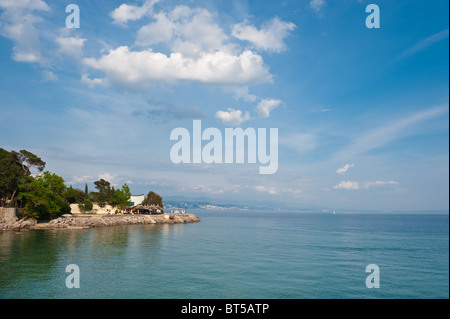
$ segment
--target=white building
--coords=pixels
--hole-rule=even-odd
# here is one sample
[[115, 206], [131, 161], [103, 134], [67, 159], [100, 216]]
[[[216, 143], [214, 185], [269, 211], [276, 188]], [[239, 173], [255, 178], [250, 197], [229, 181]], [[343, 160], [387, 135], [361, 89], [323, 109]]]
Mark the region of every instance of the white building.
[[131, 195], [130, 198], [130, 206], [135, 206], [140, 204], [144, 201], [145, 197], [145, 195], [143, 194], [141, 195]]

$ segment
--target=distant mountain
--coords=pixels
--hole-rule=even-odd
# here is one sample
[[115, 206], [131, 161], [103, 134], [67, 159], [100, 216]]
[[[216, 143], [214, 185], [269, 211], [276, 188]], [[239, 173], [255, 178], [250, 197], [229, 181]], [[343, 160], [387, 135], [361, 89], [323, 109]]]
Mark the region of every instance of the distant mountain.
[[327, 210], [327, 208], [308, 205], [304, 207], [292, 206], [266, 200], [254, 201], [249, 201], [248, 203], [236, 202], [232, 202], [224, 200], [213, 199], [204, 197], [200, 198], [175, 197], [166, 196], [164, 199], [164, 204], [166, 209], [184, 208], [191, 209], [198, 209], [221, 210], [229, 209], [238, 210], [285, 210], [308, 211], [320, 211]]

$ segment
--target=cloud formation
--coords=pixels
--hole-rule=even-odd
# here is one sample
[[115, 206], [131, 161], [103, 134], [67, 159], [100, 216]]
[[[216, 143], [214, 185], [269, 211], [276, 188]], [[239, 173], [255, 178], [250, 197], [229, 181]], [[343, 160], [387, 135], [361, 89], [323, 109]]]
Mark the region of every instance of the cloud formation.
[[146, 0], [142, 6], [123, 4], [111, 12], [110, 14], [114, 21], [114, 23], [124, 25], [130, 21], [140, 20], [143, 16], [150, 14], [153, 10], [153, 6], [160, 0]]
[[159, 12], [153, 16], [154, 22], [140, 28], [137, 34], [136, 44], [142, 46], [150, 46], [157, 43], [165, 43], [174, 52], [182, 53], [185, 57], [199, 58], [202, 53], [220, 51], [231, 53], [235, 47], [226, 43], [229, 39], [225, 32], [216, 22], [217, 16], [205, 9], [200, 8], [192, 9], [184, 5], [180, 5], [168, 12]]
[[[220, 25], [217, 15], [204, 8], [193, 8], [183, 5], [178, 5], [169, 10], [165, 9], [155, 12], [154, 7], [158, 0], [146, 0], [142, 6], [123, 4], [110, 13], [114, 23], [125, 25], [128, 21], [137, 20], [145, 17], [151, 20], [137, 30], [135, 42], [137, 49], [123, 45], [112, 49], [97, 58], [85, 58], [84, 64], [93, 69], [104, 73], [103, 83], [134, 90], [145, 90], [156, 83], [178, 84], [185, 81], [222, 86], [226, 90], [235, 92], [236, 96], [254, 100], [254, 96], [248, 93], [248, 87], [260, 83], [271, 83], [273, 79], [261, 55], [249, 48], [244, 48], [239, 40], [250, 42], [255, 50], [280, 52], [286, 49], [284, 40], [295, 27], [294, 23], [282, 21], [278, 16], [263, 24], [260, 29], [245, 22], [231, 26], [231, 35]], [[275, 100], [266, 100], [260, 107], [263, 116], [268, 117], [271, 110], [280, 103]], [[160, 44], [169, 50], [158, 52], [151, 47], [156, 44]]]
[[326, 4], [325, 0], [311, 0], [309, 4], [310, 7], [317, 13], [319, 13], [321, 10]]
[[355, 190], [359, 189], [360, 187], [359, 183], [355, 181], [342, 181], [337, 185], [332, 188], [336, 189], [340, 189]]
[[373, 181], [365, 182], [362, 184], [358, 183], [360, 182], [352, 181], [342, 181], [337, 185], [332, 188], [337, 189], [356, 190], [364, 188], [365, 189], [369, 189], [375, 187], [393, 185], [397, 185], [398, 183], [399, 182], [391, 181]]
[[269, 187], [263, 186], [259, 185], [261, 186], [255, 186], [255, 190], [259, 192], [262, 192], [267, 193], [271, 195], [276, 195], [280, 194], [279, 190], [278, 190], [274, 187]]
[[15, 61], [31, 63], [41, 62], [42, 58], [41, 53], [41, 47], [38, 29], [35, 25], [44, 21], [38, 14], [38, 12], [49, 11], [50, 9], [44, 1], [38, 0], [34, 1], [30, 0], [4, 0], [0, 2], [0, 9], [4, 10], [0, 17], [0, 35], [10, 39], [14, 44], [12, 57]]
[[427, 38], [423, 40], [418, 42], [411, 47], [400, 55], [399, 58], [401, 58], [413, 55], [423, 50], [424, 50], [433, 44], [438, 42], [444, 39], [449, 37], [449, 29], [444, 30], [430, 36]]
[[354, 167], [354, 164], [345, 164], [344, 167], [340, 168], [339, 168], [335, 171], [339, 174], [345, 174], [348, 170], [349, 168]]
[[173, 83], [180, 81], [191, 81], [203, 83], [228, 85], [239, 84], [247, 85], [254, 83], [271, 82], [271, 76], [263, 62], [262, 57], [250, 51], [244, 51], [239, 55], [235, 55], [221, 51], [203, 54], [197, 59], [186, 57], [180, 53], [173, 53], [168, 56], [162, 53], [154, 52], [150, 49], [139, 51], [132, 51], [126, 46], [121, 46], [116, 49], [110, 50], [108, 54], [104, 55], [100, 59], [88, 58], [84, 59], [84, 63], [91, 68], [105, 72], [107, 80], [112, 84], [132, 89], [144, 89], [161, 81]]
[[257, 107], [257, 110], [260, 115], [265, 118], [267, 118], [269, 117], [272, 110], [276, 108], [280, 105], [282, 101], [281, 100], [273, 99], [264, 99], [260, 101]]
[[417, 134], [417, 131], [412, 129], [422, 123], [428, 121], [444, 114], [448, 113], [449, 108], [447, 104], [437, 106], [425, 109], [420, 111], [389, 122], [377, 127], [364, 132], [358, 133], [348, 146], [333, 156], [336, 159], [352, 158], [370, 151], [381, 147], [401, 138], [412, 135]]
[[1, 8], [5, 10], [22, 10], [26, 9], [31, 10], [37, 10], [48, 11], [49, 9], [48, 5], [43, 1], [41, 0], [4, 0], [0, 1], [0, 8]]
[[286, 50], [286, 47], [283, 40], [288, 36], [290, 31], [292, 31], [297, 27], [293, 23], [280, 20], [277, 16], [271, 20], [263, 24], [259, 31], [254, 25], [249, 25], [245, 22], [234, 25], [232, 32], [232, 35], [238, 39], [250, 42], [255, 48], [266, 51], [279, 52]]
[[367, 182], [362, 186], [365, 188], [370, 188], [380, 186], [393, 185], [397, 185], [398, 183], [399, 182], [391, 181], [374, 181], [372, 182]]
[[225, 124], [231, 125], [234, 126], [239, 126], [244, 122], [249, 120], [250, 116], [248, 112], [245, 112], [245, 115], [241, 110], [237, 110], [230, 108], [229, 107], [228, 111], [220, 111], [216, 112], [215, 117], [219, 119]]
[[82, 49], [86, 40], [86, 39], [74, 37], [58, 37], [56, 40], [60, 47], [59, 50], [62, 53], [75, 58], [78, 57], [82, 56]]

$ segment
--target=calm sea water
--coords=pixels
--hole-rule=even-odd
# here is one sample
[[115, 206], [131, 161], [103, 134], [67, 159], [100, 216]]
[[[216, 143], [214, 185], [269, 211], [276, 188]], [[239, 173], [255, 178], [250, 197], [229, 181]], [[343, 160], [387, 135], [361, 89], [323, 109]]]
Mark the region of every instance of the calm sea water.
[[[181, 225], [148, 225], [107, 227], [83, 230], [11, 232], [0, 233], [0, 298], [168, 298], [172, 299], [199, 298], [278, 298], [449, 298], [449, 215], [328, 214], [318, 213], [279, 213], [212, 211], [195, 211], [201, 219], [200, 223]], [[77, 264], [80, 270], [80, 288], [67, 289], [65, 281], [68, 275], [65, 271], [68, 264]], [[380, 270], [380, 288], [367, 289], [365, 281], [368, 274], [365, 270], [368, 264], [377, 264]]]

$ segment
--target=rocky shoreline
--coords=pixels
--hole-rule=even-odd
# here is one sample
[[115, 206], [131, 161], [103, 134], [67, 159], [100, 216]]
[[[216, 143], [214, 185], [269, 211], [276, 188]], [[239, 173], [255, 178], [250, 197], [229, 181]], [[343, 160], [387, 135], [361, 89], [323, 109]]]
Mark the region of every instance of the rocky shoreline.
[[3, 218], [0, 222], [0, 231], [5, 230], [21, 231], [26, 230], [38, 230], [61, 229], [84, 229], [94, 227], [99, 227], [121, 225], [156, 224], [182, 224], [199, 222], [201, 220], [198, 217], [192, 214], [163, 214], [161, 215], [89, 215], [85, 216], [79, 215], [74, 215], [61, 217], [45, 222], [39, 222], [32, 218], [28, 218], [18, 219], [15, 215], [14, 218]]

